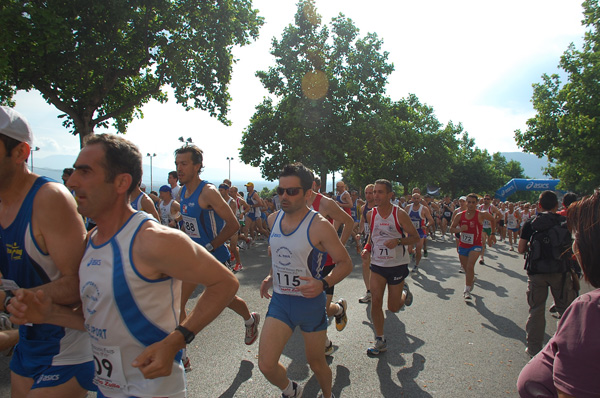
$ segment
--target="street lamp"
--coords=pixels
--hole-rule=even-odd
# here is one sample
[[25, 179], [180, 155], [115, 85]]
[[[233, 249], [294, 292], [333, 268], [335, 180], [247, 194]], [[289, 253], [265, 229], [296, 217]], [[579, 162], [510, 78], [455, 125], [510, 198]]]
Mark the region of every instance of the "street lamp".
[[228, 160], [229, 164], [229, 169], [228, 178], [231, 182], [231, 161], [235, 159], [232, 157], [227, 157], [226, 159]]
[[147, 153], [147, 155], [150, 159], [151, 175], [151, 182], [150, 191], [153, 191], [153, 168], [152, 163], [153, 157], [155, 157], [157, 156], [156, 153], [152, 153], [154, 154]]
[[192, 138], [190, 137], [184, 140], [184, 137], [182, 136], [177, 139], [186, 145], [184, 146], [187, 146], [192, 143]]
[[36, 147], [30, 149], [31, 159], [31, 171], [33, 174], [34, 170], [34, 159], [33, 155], [35, 151], [39, 151], [40, 149], [40, 148], [36, 146]]

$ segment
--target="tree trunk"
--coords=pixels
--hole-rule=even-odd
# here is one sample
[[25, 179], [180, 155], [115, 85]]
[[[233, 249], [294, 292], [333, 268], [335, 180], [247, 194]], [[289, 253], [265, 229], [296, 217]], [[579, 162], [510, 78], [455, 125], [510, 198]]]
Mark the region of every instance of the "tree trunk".
[[320, 174], [321, 184], [320, 191], [321, 193], [325, 193], [326, 191], [327, 179], [328, 173], [325, 171], [321, 171]]
[[79, 134], [80, 144], [80, 148], [83, 148], [88, 140], [94, 135], [93, 126], [91, 122], [91, 118], [87, 119], [88, 118], [78, 118], [75, 122], [76, 129], [75, 131], [78, 136]]

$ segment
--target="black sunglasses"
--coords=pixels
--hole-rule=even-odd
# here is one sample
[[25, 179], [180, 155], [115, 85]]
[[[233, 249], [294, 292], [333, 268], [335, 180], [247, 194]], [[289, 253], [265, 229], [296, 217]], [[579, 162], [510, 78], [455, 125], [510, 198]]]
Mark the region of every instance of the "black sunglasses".
[[294, 187], [290, 188], [277, 188], [277, 194], [281, 196], [284, 192], [287, 193], [288, 196], [294, 196], [298, 195], [300, 191], [303, 188], [299, 187]]

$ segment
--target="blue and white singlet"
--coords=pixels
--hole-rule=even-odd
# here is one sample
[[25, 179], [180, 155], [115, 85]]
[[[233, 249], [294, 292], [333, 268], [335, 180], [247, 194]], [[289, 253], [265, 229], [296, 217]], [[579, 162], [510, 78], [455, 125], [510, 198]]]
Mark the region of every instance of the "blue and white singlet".
[[[204, 247], [216, 237], [225, 225], [225, 221], [212, 209], [205, 209], [200, 207], [198, 203], [199, 197], [204, 187], [209, 183], [203, 180], [189, 197], [186, 197], [187, 187], [183, 185], [180, 195], [180, 210], [183, 220], [184, 232], [197, 243]], [[230, 258], [230, 253], [226, 245], [221, 245], [213, 250], [211, 254], [222, 263], [226, 263]]]
[[[49, 254], [43, 253], [36, 242], [31, 226], [31, 220], [35, 196], [41, 187], [52, 180], [45, 177], [38, 177], [34, 183], [25, 198], [14, 221], [7, 228], [0, 227], [0, 240], [3, 244], [0, 254], [2, 258], [0, 262], [0, 271], [5, 279], [14, 280], [21, 288], [33, 288], [61, 278], [61, 274]], [[19, 326], [19, 342], [15, 349], [12, 361], [18, 366], [19, 361], [25, 363], [28, 368], [38, 365], [53, 366], [73, 365], [91, 361], [92, 357], [89, 340], [87, 333], [76, 330], [48, 324], [36, 324], [32, 326]]]
[[175, 358], [170, 376], [153, 379], [145, 379], [140, 370], [131, 366], [134, 359], [141, 354], [146, 347], [165, 338], [179, 323], [181, 292], [181, 281], [169, 277], [150, 281], [138, 272], [132, 258], [132, 244], [144, 222], [157, 222], [145, 212], [136, 212], [109, 241], [97, 246], [92, 241], [97, 232], [91, 234], [80, 268], [80, 291], [86, 328], [91, 339], [96, 371], [95, 383], [104, 395], [116, 398], [151, 396], [182, 396], [185, 392], [185, 377], [180, 352]]
[[308, 283], [298, 278], [311, 276], [319, 280], [323, 278], [323, 270], [327, 257], [326, 253], [320, 251], [311, 244], [309, 236], [309, 229], [314, 218], [318, 213], [310, 209], [296, 229], [289, 234], [284, 234], [281, 229], [281, 223], [285, 215], [283, 211], [278, 212], [269, 237], [269, 242], [271, 249], [273, 277], [273, 291], [280, 294], [298, 296], [303, 296], [298, 287]]

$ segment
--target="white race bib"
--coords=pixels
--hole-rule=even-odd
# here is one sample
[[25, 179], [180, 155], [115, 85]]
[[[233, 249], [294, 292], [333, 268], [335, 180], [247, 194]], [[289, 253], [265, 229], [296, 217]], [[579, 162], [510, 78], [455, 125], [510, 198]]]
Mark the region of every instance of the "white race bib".
[[122, 364], [120, 350], [118, 346], [98, 346], [92, 343], [92, 347], [95, 366], [95, 376], [93, 382], [99, 386], [106, 390], [117, 391], [124, 390], [127, 384], [122, 367]]
[[187, 216], [182, 214], [184, 230], [189, 237], [194, 238], [200, 238], [199, 230], [197, 220], [196, 218]]
[[382, 261], [394, 259], [396, 255], [396, 249], [394, 248], [391, 249], [387, 247], [382, 243], [383, 244], [376, 244], [372, 253], [372, 256], [377, 259]]
[[414, 226], [416, 229], [420, 229], [421, 227], [421, 222], [419, 221], [415, 221], [413, 220], [412, 222]]
[[463, 243], [471, 245], [474, 243], [474, 234], [470, 234], [463, 232], [461, 232], [460, 235], [460, 241]]
[[300, 276], [305, 276], [304, 273], [300, 274], [301, 271], [281, 266], [278, 264], [273, 264], [273, 276], [274, 282], [277, 286], [277, 292], [281, 294], [291, 295], [298, 296], [302, 296], [302, 294], [298, 288], [301, 285], [306, 283], [306, 281], [300, 279]]

